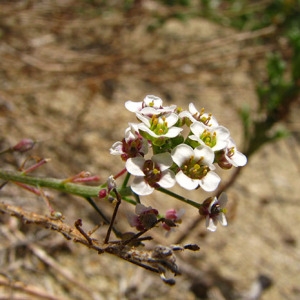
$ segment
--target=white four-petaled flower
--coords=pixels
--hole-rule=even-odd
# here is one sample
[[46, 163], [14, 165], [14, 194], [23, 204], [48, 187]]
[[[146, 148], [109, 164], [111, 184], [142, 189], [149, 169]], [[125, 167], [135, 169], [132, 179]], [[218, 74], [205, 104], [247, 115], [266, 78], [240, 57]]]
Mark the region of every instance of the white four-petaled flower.
[[126, 161], [129, 157], [143, 156], [148, 153], [148, 141], [142, 137], [139, 133], [138, 124], [130, 123], [129, 122], [129, 126], [125, 131], [125, 136], [122, 141], [115, 142], [110, 149], [110, 153], [113, 155], [121, 155], [122, 159]]
[[218, 126], [218, 123], [215, 117], [211, 114], [205, 113], [203, 108], [201, 112], [200, 112], [197, 110], [193, 103], [190, 103], [189, 106], [189, 111], [183, 111], [179, 114], [179, 118], [187, 118], [193, 123], [199, 121], [203, 123], [203, 124], [207, 126], [214, 127]]
[[140, 112], [141, 114], [149, 116], [156, 115], [163, 113], [174, 112], [176, 109], [176, 105], [174, 105], [165, 107], [164, 108], [162, 99], [156, 96], [152, 95], [147, 95], [144, 99], [143, 101], [138, 102], [130, 101], [130, 100], [125, 102], [125, 107], [130, 111], [135, 113]]
[[133, 192], [139, 195], [148, 195], [152, 193], [155, 188], [161, 187], [165, 188], [169, 188], [173, 187], [176, 181], [174, 172], [169, 169], [173, 163], [170, 153], [161, 153], [153, 156], [151, 160], [147, 160], [142, 157], [129, 158], [126, 162], [126, 168], [129, 173], [136, 176], [131, 184], [131, 188]]
[[237, 150], [236, 145], [232, 138], [230, 138], [229, 137], [228, 142], [225, 152], [225, 156], [228, 162], [232, 164], [233, 166], [237, 167], [246, 165], [247, 161], [247, 157], [243, 154]]
[[214, 197], [214, 198], [211, 202], [208, 208], [208, 213], [206, 216], [206, 225], [207, 229], [214, 232], [217, 228], [217, 224], [218, 222], [223, 226], [227, 226], [227, 221], [224, 213], [225, 211], [225, 207], [227, 203], [227, 194], [223, 193], [218, 197], [220, 198]]
[[204, 147], [200, 146], [194, 149], [186, 144], [180, 144], [172, 150], [171, 155], [173, 160], [179, 168], [176, 178], [177, 183], [187, 190], [192, 190], [197, 188], [200, 186], [203, 190], [208, 191], [214, 191], [217, 187], [220, 181], [220, 177], [214, 172], [210, 171], [215, 169], [213, 164], [214, 160], [214, 152], [209, 148], [205, 146]]
[[136, 113], [137, 118], [142, 122], [138, 126], [140, 130], [145, 132], [147, 133], [154, 138], [158, 139], [159, 138], [173, 138], [178, 136], [183, 129], [179, 127], [174, 126], [178, 120], [178, 115], [174, 113], [169, 113], [165, 115], [159, 116], [154, 115], [151, 117], [146, 116], [140, 113]]
[[195, 141], [203, 145], [210, 147], [213, 151], [217, 151], [226, 148], [230, 134], [229, 130], [226, 128], [222, 126], [210, 127], [205, 125], [201, 122], [196, 122], [192, 124], [191, 124], [190, 128], [193, 134], [189, 136], [190, 139]]

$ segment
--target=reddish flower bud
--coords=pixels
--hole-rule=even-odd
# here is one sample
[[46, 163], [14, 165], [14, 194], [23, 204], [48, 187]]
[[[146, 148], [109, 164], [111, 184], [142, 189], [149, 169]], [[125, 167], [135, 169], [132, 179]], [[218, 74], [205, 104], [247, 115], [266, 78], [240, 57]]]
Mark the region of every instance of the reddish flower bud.
[[101, 189], [98, 194], [98, 197], [101, 199], [105, 198], [107, 195], [107, 190], [105, 189]]
[[14, 151], [21, 152], [25, 152], [32, 149], [35, 144], [35, 142], [34, 141], [30, 139], [25, 138], [21, 140], [21, 141], [11, 148]]

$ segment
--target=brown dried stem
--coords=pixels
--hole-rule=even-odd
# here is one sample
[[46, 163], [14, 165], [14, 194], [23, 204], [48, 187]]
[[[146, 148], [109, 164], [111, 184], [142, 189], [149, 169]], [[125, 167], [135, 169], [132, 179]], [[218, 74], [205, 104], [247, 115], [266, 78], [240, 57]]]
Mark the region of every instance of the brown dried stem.
[[[141, 251], [135, 248], [129, 247], [126, 241], [118, 243], [113, 242], [111, 243], [102, 243], [95, 239], [91, 239], [83, 230], [81, 227], [82, 223], [77, 221], [75, 228], [68, 225], [59, 220], [46, 216], [41, 215], [31, 212], [25, 212], [22, 208], [4, 203], [0, 203], [0, 212], [12, 215], [20, 219], [26, 224], [35, 224], [61, 233], [65, 238], [84, 245], [87, 247], [96, 251], [100, 254], [105, 252], [116, 256], [150, 271], [159, 274], [163, 281], [168, 284], [174, 284], [175, 280], [165, 278], [166, 271], [171, 271], [175, 276], [179, 274], [177, 266], [173, 257], [173, 250], [172, 248], [157, 246], [153, 251]], [[187, 249], [194, 251], [198, 250], [200, 247], [181, 247], [182, 250]], [[136, 241], [140, 241], [140, 234], [136, 234]], [[178, 251], [177, 247], [174, 251]], [[167, 248], [167, 256], [165, 253]], [[159, 258], [157, 255], [159, 253]]]

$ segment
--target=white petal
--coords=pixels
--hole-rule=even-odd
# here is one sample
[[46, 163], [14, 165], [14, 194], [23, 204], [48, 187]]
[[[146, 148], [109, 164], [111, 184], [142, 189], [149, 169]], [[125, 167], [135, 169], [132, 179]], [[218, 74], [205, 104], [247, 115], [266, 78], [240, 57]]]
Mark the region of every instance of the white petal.
[[126, 109], [132, 112], [136, 112], [140, 110], [141, 108], [142, 110], [142, 103], [144, 102], [142, 102], [126, 101], [125, 104]]
[[213, 151], [218, 151], [223, 149], [227, 147], [227, 141], [223, 140], [217, 140], [217, 141], [216, 145], [211, 148]]
[[150, 130], [149, 126], [150, 128], [150, 122], [148, 127], [146, 124], [142, 123], [141, 122], [138, 126], [139, 130], [142, 131], [149, 133], [150, 135], [158, 138], [160, 136], [156, 135], [152, 130]]
[[211, 171], [207, 173], [207, 175], [202, 179], [198, 181], [201, 183], [199, 183], [202, 189], [208, 192], [214, 191], [218, 186], [221, 180], [221, 178], [214, 172]]
[[230, 157], [230, 161], [235, 167], [242, 166], [246, 165], [247, 163], [247, 157], [243, 154], [240, 152], [236, 150], [235, 151], [234, 156]]
[[200, 143], [201, 141], [203, 146], [204, 144], [202, 140], [200, 140], [200, 138], [195, 135], [191, 135], [187, 137], [190, 139], [196, 141], [199, 143]]
[[[151, 126], [150, 122], [149, 117], [147, 117], [139, 112], [138, 113], [137, 111], [136, 116], [141, 122], [144, 122], [141, 124], [145, 124], [148, 128], [149, 127]], [[140, 125], [139, 127], [140, 123], [138, 126], [139, 130], [140, 129]]]
[[138, 130], [139, 132], [138, 128], [138, 124], [136, 123], [128, 123], [130, 128], [131, 128], [132, 133], [137, 134], [138, 134]]
[[172, 113], [168, 115], [165, 120], [167, 122], [168, 126], [169, 127], [173, 127], [171, 126], [175, 125], [178, 120], [178, 115], [174, 113]]
[[156, 109], [157, 108], [150, 107], [146, 106], [148, 107], [144, 107], [141, 111], [140, 109], [140, 114], [147, 116], [157, 115], [161, 113], [160, 110]]
[[215, 224], [213, 219], [211, 217], [210, 219], [208, 215], [206, 218], [206, 228], [210, 231], [215, 232], [217, 228], [217, 226]]
[[213, 131], [216, 132], [217, 136], [217, 138], [224, 140], [228, 139], [230, 137], [230, 133], [228, 129], [226, 127], [222, 126], [219, 126], [215, 128], [214, 127]]
[[190, 128], [191, 130], [196, 137], [200, 138], [200, 137], [204, 131], [206, 128], [207, 130], [207, 126], [205, 126], [202, 122], [198, 122], [198, 121], [194, 123], [190, 126]]
[[210, 148], [207, 146], [199, 146], [194, 149], [195, 157], [196, 160], [200, 159], [201, 157], [205, 158], [203, 160], [203, 162], [207, 165], [212, 169], [213, 169], [213, 164], [215, 156], [214, 151]]
[[160, 135], [163, 136], [171, 138], [177, 137], [179, 134], [183, 129], [183, 128], [176, 127], [172, 127], [170, 128], [169, 128], [167, 133], [164, 135]]
[[135, 157], [133, 158], [129, 158], [126, 162], [125, 166], [128, 172], [133, 175], [138, 176], [145, 176], [145, 175], [142, 169], [143, 169], [144, 163], [145, 163], [145, 159], [142, 157]]
[[190, 103], [189, 106], [189, 110], [192, 115], [196, 114], [200, 114], [199, 113], [194, 104], [192, 103]]
[[180, 112], [178, 116], [179, 116], [180, 119], [187, 118], [192, 122], [196, 122], [196, 120], [192, 115], [190, 112], [186, 111], [181, 111], [183, 112]]
[[167, 113], [174, 112], [176, 110], [177, 106], [176, 105], [172, 105], [170, 106], [166, 106], [160, 109], [157, 109], [162, 113]]
[[220, 208], [224, 208], [226, 206], [228, 199], [227, 200], [227, 195], [224, 191], [223, 194], [222, 192], [218, 199], [218, 202], [220, 206]]
[[162, 99], [156, 96], [152, 95], [148, 95], [144, 98], [143, 102], [144, 102], [146, 106], [152, 106], [152, 104], [154, 108], [159, 108], [161, 107], [163, 103]]
[[227, 221], [224, 213], [221, 212], [218, 216], [218, 220], [222, 226], [227, 226]]
[[166, 152], [164, 153], [162, 153], [154, 155], [151, 159], [154, 162], [158, 164], [161, 171], [163, 171], [167, 169], [172, 166], [173, 162], [172, 158], [170, 154], [171, 153]]
[[194, 150], [189, 146], [185, 144], [181, 144], [177, 146], [172, 150], [171, 155], [173, 160], [179, 167], [183, 165], [182, 164], [192, 156], [194, 156]]
[[179, 185], [184, 188], [188, 190], [192, 190], [196, 189], [199, 185], [198, 181], [196, 180], [194, 180], [185, 175], [182, 171], [179, 171], [176, 175], [176, 180]]
[[115, 155], [119, 155], [123, 154], [122, 148], [123, 146], [122, 142], [118, 141], [119, 142], [115, 142], [110, 149], [110, 154]]
[[135, 178], [132, 183], [131, 186], [132, 191], [137, 194], [143, 196], [143, 195], [147, 195], [151, 194], [154, 190], [154, 188], [153, 188], [144, 181], [144, 177], [135, 177]]
[[174, 186], [176, 182], [175, 178], [175, 174], [171, 170], [167, 170], [162, 173], [162, 175], [161, 179], [158, 183], [161, 187], [166, 188], [170, 188]]

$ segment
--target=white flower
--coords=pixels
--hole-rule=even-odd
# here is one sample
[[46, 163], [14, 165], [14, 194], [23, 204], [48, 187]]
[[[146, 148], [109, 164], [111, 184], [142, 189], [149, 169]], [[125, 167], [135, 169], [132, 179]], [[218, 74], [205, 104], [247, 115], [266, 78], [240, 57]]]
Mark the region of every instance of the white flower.
[[217, 187], [221, 179], [216, 173], [211, 171], [215, 169], [213, 164], [214, 160], [214, 152], [209, 148], [200, 146], [194, 149], [186, 144], [180, 144], [172, 150], [171, 155], [173, 160], [178, 166], [180, 170], [176, 175], [176, 180], [179, 185], [188, 190], [192, 190], [197, 188], [200, 186], [203, 190], [208, 191], [214, 191]]
[[175, 183], [175, 176], [173, 171], [169, 170], [173, 163], [172, 159], [169, 153], [161, 153], [153, 156], [150, 160], [146, 160], [142, 157], [129, 158], [126, 162], [126, 168], [129, 173], [136, 176], [133, 181], [131, 185], [132, 191], [139, 195], [148, 195], [153, 192], [155, 188], [161, 187], [166, 188], [171, 188]]
[[125, 107], [130, 111], [135, 113], [140, 112], [141, 114], [149, 116], [161, 114], [161, 113], [174, 112], [176, 108], [176, 104], [168, 107], [163, 107], [163, 103], [162, 99], [156, 96], [152, 95], [147, 95], [144, 99], [144, 100], [140, 102], [136, 102], [130, 101], [125, 102]]
[[113, 155], [121, 155], [122, 159], [126, 160], [130, 157], [143, 156], [148, 153], [148, 141], [142, 137], [139, 133], [138, 124], [129, 123], [129, 127], [125, 130], [125, 136], [123, 140], [118, 142], [114, 143], [110, 149], [110, 153]]
[[225, 157], [227, 161], [231, 164], [236, 167], [243, 166], [247, 164], [247, 157], [243, 154], [241, 152], [237, 151], [236, 145], [232, 138], [229, 138], [226, 150], [225, 151]]
[[218, 222], [223, 226], [227, 226], [227, 221], [224, 212], [226, 211], [225, 207], [227, 203], [227, 194], [223, 193], [218, 197], [220, 198], [215, 197], [213, 198], [211, 197], [204, 201], [200, 209], [199, 210], [200, 214], [206, 217], [206, 225], [207, 229], [214, 232], [217, 228], [217, 224]]
[[151, 118], [140, 113], [136, 113], [137, 118], [142, 122], [138, 126], [139, 130], [143, 131], [147, 133], [154, 138], [158, 139], [159, 138], [173, 138], [179, 135], [180, 133], [183, 129], [179, 127], [177, 127], [173, 126], [177, 123], [178, 119], [178, 115], [174, 113], [170, 113], [166, 115], [160, 116], [153, 115]]
[[229, 130], [226, 128], [222, 126], [210, 127], [205, 125], [201, 122], [196, 122], [192, 124], [191, 124], [190, 128], [193, 134], [193, 135], [189, 136], [190, 139], [196, 141], [202, 145], [204, 145], [210, 147], [213, 151], [217, 151], [226, 148], [230, 134]]
[[149, 95], [145, 97], [143, 101], [138, 102], [130, 101], [125, 102], [125, 106], [129, 111], [133, 112], [137, 112], [141, 110], [146, 107], [152, 107], [156, 109], [158, 109], [162, 107], [163, 102], [161, 98], [151, 95]]
[[205, 113], [203, 108], [200, 113], [195, 107], [193, 103], [190, 103], [189, 106], [189, 111], [182, 111], [179, 115], [180, 118], [187, 118], [193, 123], [199, 121], [203, 123], [203, 124], [207, 126], [214, 127], [218, 126], [218, 123], [215, 117], [211, 114]]

